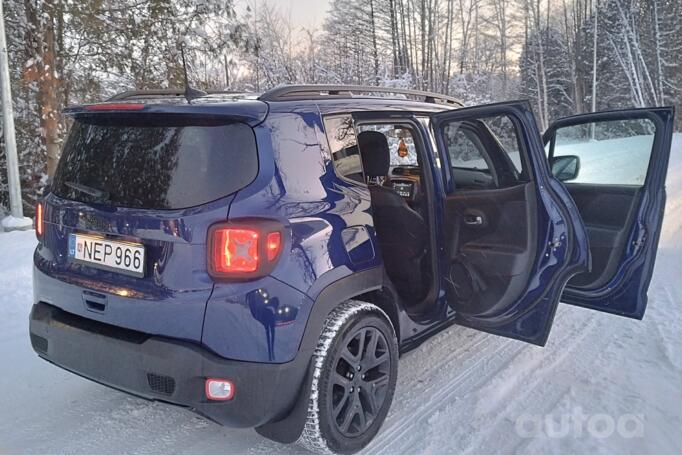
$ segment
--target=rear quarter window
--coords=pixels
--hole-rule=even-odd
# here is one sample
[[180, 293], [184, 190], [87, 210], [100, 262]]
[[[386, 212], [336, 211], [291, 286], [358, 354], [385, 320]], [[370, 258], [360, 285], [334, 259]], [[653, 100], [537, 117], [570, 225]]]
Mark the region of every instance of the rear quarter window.
[[76, 121], [65, 144], [52, 187], [56, 195], [69, 199], [114, 206], [151, 209], [177, 209], [201, 205], [231, 194], [248, 185], [257, 175], [258, 161], [255, 137], [251, 128], [245, 124], [160, 126], [93, 124]]
[[360, 152], [358, 146], [356, 133], [353, 118], [349, 115], [326, 117], [324, 121], [327, 136], [336, 173], [340, 176], [361, 183], [365, 183]]

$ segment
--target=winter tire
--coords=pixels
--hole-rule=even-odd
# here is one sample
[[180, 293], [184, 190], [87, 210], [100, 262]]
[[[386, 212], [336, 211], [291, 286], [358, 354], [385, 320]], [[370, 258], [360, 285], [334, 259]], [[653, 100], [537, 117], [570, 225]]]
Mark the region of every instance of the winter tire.
[[383, 311], [373, 304], [357, 301], [349, 301], [339, 306], [328, 316], [313, 357], [313, 377], [308, 403], [307, 421], [298, 443], [312, 452], [349, 454], [357, 452], [368, 444], [376, 434], [384, 421], [390, 407], [396, 386], [398, 359], [398, 347], [395, 332], [390, 320]]

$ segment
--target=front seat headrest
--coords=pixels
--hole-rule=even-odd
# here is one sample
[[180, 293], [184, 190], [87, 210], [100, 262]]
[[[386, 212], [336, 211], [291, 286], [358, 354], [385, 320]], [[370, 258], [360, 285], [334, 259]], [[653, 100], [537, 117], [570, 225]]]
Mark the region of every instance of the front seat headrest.
[[388, 142], [386, 137], [383, 133], [375, 131], [364, 131], [358, 134], [358, 142], [362, 159], [364, 171], [366, 176], [371, 178], [378, 177], [384, 177], [388, 175], [390, 164], [390, 152]]

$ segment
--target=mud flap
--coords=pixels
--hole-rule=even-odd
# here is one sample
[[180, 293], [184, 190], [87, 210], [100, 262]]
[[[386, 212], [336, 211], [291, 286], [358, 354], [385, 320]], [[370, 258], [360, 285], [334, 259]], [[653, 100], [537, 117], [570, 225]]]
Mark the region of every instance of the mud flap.
[[311, 390], [313, 366], [310, 361], [301, 387], [297, 395], [295, 404], [289, 413], [280, 420], [272, 422], [266, 424], [255, 428], [256, 432], [261, 436], [279, 443], [288, 444], [295, 443], [299, 438], [304, 428], [308, 413], [309, 395]]

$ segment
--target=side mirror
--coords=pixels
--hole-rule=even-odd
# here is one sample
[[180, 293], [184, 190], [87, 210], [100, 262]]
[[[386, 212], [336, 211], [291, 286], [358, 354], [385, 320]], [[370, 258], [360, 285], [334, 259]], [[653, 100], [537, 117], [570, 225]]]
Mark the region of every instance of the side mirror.
[[567, 181], [575, 179], [578, 176], [580, 168], [580, 158], [575, 155], [566, 155], [562, 156], [556, 156], [551, 159], [551, 171], [554, 177], [561, 181]]

